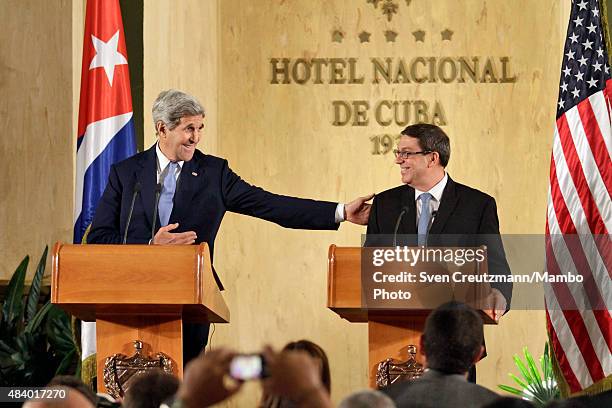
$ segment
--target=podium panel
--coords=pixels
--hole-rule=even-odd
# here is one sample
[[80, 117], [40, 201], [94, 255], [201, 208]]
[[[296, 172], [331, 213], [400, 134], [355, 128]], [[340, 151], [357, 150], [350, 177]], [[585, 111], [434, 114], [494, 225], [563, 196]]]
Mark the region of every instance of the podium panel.
[[98, 390], [103, 392], [107, 389], [102, 373], [107, 359], [117, 354], [134, 355], [134, 341], [139, 340], [143, 345], [142, 352], [144, 356], [161, 352], [170, 358], [175, 376], [182, 377], [183, 359], [183, 344], [182, 321], [229, 323], [229, 310], [214, 279], [207, 244], [167, 246], [149, 245], [69, 245], [57, 242], [53, 250], [52, 263], [51, 302], [84, 321], [97, 321], [96, 331]]
[[[417, 294], [421, 288], [423, 293], [436, 293], [436, 300], [415, 296], [418, 300], [416, 307], [413, 301], [410, 308], [397, 307], [397, 302], [393, 302], [393, 307], [370, 307], [364, 303], [363, 291], [367, 286], [362, 280], [362, 255], [364, 250], [371, 252], [371, 248], [351, 247], [339, 247], [331, 244], [328, 254], [328, 296], [327, 307], [343, 318], [353, 323], [368, 323], [368, 370], [370, 387], [376, 388], [377, 381], [378, 365], [386, 360], [405, 361], [411, 357], [410, 350], [417, 350], [414, 359], [421, 364], [426, 362], [419, 345], [427, 317], [433, 308], [440, 304], [453, 300], [467, 300], [453, 298], [458, 293], [481, 298], [486, 289], [490, 290], [490, 286], [469, 288], [462, 284], [459, 291], [432, 291], [431, 284], [413, 283], [411, 289]], [[474, 268], [477, 273], [487, 273], [486, 258]], [[485, 324], [494, 324], [496, 323], [478, 307]], [[417, 264], [410, 267], [407, 272], [417, 273], [421, 265]], [[418, 302], [423, 304], [420, 308]]]

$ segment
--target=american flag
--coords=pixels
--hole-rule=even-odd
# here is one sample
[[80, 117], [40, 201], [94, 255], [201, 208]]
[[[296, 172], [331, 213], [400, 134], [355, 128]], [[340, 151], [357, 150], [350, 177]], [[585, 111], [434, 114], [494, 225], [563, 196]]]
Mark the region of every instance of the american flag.
[[584, 277], [582, 284], [551, 284], [545, 286], [547, 326], [554, 356], [569, 392], [574, 393], [587, 389], [612, 375], [612, 247], [609, 234], [612, 228], [612, 203], [611, 199], [612, 177], [612, 140], [610, 110], [610, 94], [612, 87], [608, 57], [602, 29], [601, 10], [598, 0], [573, 0], [563, 58], [551, 161], [546, 230], [546, 264], [549, 274], [565, 274], [569, 271], [575, 271]]

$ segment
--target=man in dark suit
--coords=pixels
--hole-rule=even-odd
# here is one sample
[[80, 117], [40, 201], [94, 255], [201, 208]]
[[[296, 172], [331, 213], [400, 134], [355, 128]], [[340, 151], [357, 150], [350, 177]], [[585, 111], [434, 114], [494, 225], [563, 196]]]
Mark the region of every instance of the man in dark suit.
[[[345, 205], [336, 203], [296, 198], [269, 193], [244, 181], [230, 169], [227, 160], [196, 151], [203, 130], [204, 111], [200, 103], [192, 96], [176, 90], [161, 92], [154, 104], [152, 111], [158, 142], [151, 148], [112, 166], [107, 186], [100, 200], [87, 241], [96, 244], [116, 244], [124, 242], [135, 244], [189, 244], [208, 243], [213, 259], [215, 238], [225, 212], [230, 211], [271, 221], [285, 227], [318, 230], [335, 230], [344, 219], [365, 226], [371, 206], [365, 202], [372, 197], [361, 197]], [[184, 327], [184, 363], [198, 355], [207, 341], [208, 325], [186, 325]]]
[[420, 347], [424, 353], [426, 370], [421, 377], [413, 381], [397, 383], [386, 388], [382, 391], [393, 399], [398, 408], [407, 408], [411, 407], [428, 408], [462, 407], [469, 408], [480, 407], [498, 398], [497, 394], [481, 386], [466, 381], [468, 369], [480, 358], [484, 350], [483, 343], [483, 324], [480, 315], [467, 305], [455, 302], [449, 302], [435, 309], [427, 318], [423, 335], [421, 337]]
[[[427, 124], [410, 125], [402, 131], [395, 155], [395, 162], [400, 168], [403, 185], [377, 194], [373, 202], [368, 224], [365, 246], [388, 246], [399, 236], [398, 243], [405, 245], [452, 246], [487, 246], [489, 274], [510, 275], [510, 271], [499, 235], [499, 222], [494, 198], [473, 188], [454, 182], [444, 170], [450, 158], [450, 144], [448, 136], [438, 126]], [[512, 291], [512, 283], [494, 283], [487, 303], [492, 306], [486, 313], [497, 321], [509, 307]]]

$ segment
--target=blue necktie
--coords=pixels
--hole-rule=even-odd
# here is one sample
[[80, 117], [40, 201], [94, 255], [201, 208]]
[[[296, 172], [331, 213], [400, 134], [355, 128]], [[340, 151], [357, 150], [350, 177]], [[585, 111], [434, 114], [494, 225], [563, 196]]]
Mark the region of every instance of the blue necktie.
[[417, 233], [418, 231], [418, 246], [425, 246], [427, 242], [427, 237], [429, 225], [431, 218], [431, 214], [430, 201], [433, 196], [429, 193], [424, 193], [419, 196], [419, 200], [421, 200], [421, 210], [418, 222]]
[[178, 163], [171, 161], [167, 167], [167, 172], [164, 178], [162, 190], [159, 201], [158, 208], [159, 215], [161, 226], [165, 226], [168, 225], [173, 206], [173, 199], [176, 188], [176, 178], [175, 176]]

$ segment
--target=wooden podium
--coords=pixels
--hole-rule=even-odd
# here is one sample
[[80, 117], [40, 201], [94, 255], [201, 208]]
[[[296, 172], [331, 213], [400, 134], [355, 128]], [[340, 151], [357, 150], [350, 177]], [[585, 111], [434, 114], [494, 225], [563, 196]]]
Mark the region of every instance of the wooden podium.
[[[328, 254], [328, 300], [327, 307], [343, 318], [351, 322], [368, 324], [368, 366], [369, 384], [371, 388], [376, 388], [376, 375], [378, 363], [388, 358], [393, 358], [399, 360], [407, 360], [409, 344], [417, 347], [416, 360], [423, 365], [424, 359], [419, 346], [420, 337], [423, 331], [426, 319], [431, 309], [368, 309], [362, 302], [361, 258], [363, 247], [339, 247], [331, 244]], [[481, 311], [485, 324], [496, 324], [493, 320]], [[440, 304], [453, 299], [440, 299]], [[486, 269], [486, 258], [484, 264]]]
[[181, 379], [183, 366], [182, 321], [229, 323], [229, 310], [213, 277], [209, 252], [207, 244], [174, 246], [142, 245], [69, 245], [58, 242], [54, 247], [52, 258], [51, 302], [84, 321], [96, 321], [97, 373], [98, 390], [103, 392], [105, 388], [102, 374], [106, 358], [120, 352], [129, 356], [134, 354], [133, 341], [140, 340], [144, 343], [143, 354], [162, 352], [171, 358], [177, 376]]

